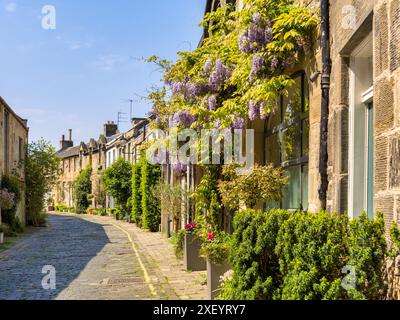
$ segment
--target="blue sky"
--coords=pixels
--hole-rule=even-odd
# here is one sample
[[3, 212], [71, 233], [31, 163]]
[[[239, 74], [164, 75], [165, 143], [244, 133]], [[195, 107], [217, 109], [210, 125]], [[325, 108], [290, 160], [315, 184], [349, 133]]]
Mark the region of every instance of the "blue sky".
[[[28, 119], [31, 141], [42, 137], [51, 141], [57, 148], [61, 134], [67, 134], [67, 129], [72, 128], [75, 143], [88, 140], [91, 136], [97, 138], [105, 121], [110, 120], [116, 121], [118, 111], [129, 112], [129, 102], [123, 100], [134, 98], [134, 116], [143, 117], [151, 106], [141, 99], [152, 86], [160, 84], [160, 74], [153, 65], [145, 64], [140, 58], [155, 55], [172, 60], [176, 59], [176, 52], [196, 48], [203, 30], [198, 27], [204, 12], [205, 0], [45, 0], [0, 0], [0, 94], [20, 116]], [[56, 10], [56, 30], [46, 30], [42, 28], [42, 8], [46, 5], [53, 5]], [[126, 129], [129, 124], [124, 124], [121, 129]]]

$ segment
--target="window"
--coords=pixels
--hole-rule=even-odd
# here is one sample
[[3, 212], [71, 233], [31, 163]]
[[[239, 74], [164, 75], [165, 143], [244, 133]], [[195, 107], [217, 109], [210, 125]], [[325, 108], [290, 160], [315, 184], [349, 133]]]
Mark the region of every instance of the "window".
[[79, 157], [75, 157], [74, 166], [74, 171], [77, 171], [79, 167]]
[[268, 206], [278, 206], [284, 209], [295, 209], [308, 210], [308, 171], [309, 131], [309, 100], [308, 89], [304, 72], [300, 72], [293, 75], [296, 85], [290, 88], [288, 97], [281, 97], [277, 108], [269, 117], [266, 122], [266, 137], [265, 142], [266, 162], [283, 167], [289, 179], [288, 185], [284, 192], [283, 198], [281, 204], [268, 204]]
[[71, 172], [72, 168], [72, 161], [71, 157], [68, 161], [68, 171]]
[[373, 86], [373, 41], [371, 33], [354, 49], [350, 56], [350, 74], [349, 97], [349, 174], [348, 203], [348, 212], [350, 217], [357, 217], [364, 211], [368, 212], [369, 217], [374, 218], [374, 151]]

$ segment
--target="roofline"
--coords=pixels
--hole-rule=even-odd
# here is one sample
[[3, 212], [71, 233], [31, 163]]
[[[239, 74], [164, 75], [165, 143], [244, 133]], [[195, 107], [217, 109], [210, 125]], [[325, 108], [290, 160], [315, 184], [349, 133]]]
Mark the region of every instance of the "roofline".
[[25, 129], [28, 133], [29, 131], [29, 127], [25, 124], [24, 120], [27, 121], [29, 120], [23, 119], [15, 113], [15, 112], [8, 104], [3, 98], [3, 97], [0, 96], [0, 103], [5, 106], [5, 107], [17, 120]]

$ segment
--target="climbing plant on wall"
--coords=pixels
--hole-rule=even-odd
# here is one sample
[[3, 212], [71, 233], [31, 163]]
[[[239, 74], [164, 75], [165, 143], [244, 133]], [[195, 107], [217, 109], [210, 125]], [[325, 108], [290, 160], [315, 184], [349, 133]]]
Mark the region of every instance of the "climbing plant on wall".
[[138, 162], [132, 166], [132, 217], [132, 221], [138, 224], [139, 225], [141, 224], [142, 210], [142, 203], [141, 180], [141, 162]]
[[311, 51], [313, 38], [318, 22], [317, 13], [294, 0], [245, 0], [244, 10], [237, 11], [230, 4], [206, 15], [203, 24], [209, 36], [204, 39], [200, 47], [190, 52], [180, 52], [178, 61], [173, 64], [155, 57], [148, 59], [165, 69], [164, 78], [166, 86], [151, 93], [149, 97], [153, 102], [154, 125], [161, 128], [175, 126], [197, 128], [245, 128], [247, 120], [264, 119], [275, 107], [276, 101], [279, 96], [288, 94], [287, 88], [294, 84], [290, 76], [290, 70], [303, 56]]
[[161, 216], [160, 203], [156, 199], [153, 190], [158, 183], [160, 179], [161, 173], [160, 166], [151, 164], [146, 161], [145, 157], [141, 157], [141, 184], [142, 206], [142, 224], [144, 228], [153, 232], [158, 231], [161, 220]]

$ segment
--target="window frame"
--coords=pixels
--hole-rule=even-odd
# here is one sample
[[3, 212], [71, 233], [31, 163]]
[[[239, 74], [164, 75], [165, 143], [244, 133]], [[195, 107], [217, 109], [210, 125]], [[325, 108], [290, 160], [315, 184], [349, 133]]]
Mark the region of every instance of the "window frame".
[[[275, 135], [277, 135], [279, 150], [279, 167], [283, 168], [287, 172], [291, 169], [296, 167], [299, 171], [300, 187], [300, 208], [289, 208], [289, 210], [307, 210], [309, 205], [308, 199], [304, 199], [307, 203], [307, 208], [304, 208], [305, 203], [303, 203], [303, 186], [305, 182], [303, 180], [304, 169], [307, 168], [307, 175], [308, 177], [309, 159], [308, 152], [305, 156], [305, 141], [303, 141], [304, 126], [304, 122], [308, 120], [308, 132], [309, 130], [309, 108], [306, 111], [306, 101], [309, 105], [309, 91], [306, 92], [307, 79], [305, 71], [302, 70], [291, 74], [292, 79], [296, 80], [299, 76], [301, 83], [300, 87], [301, 95], [301, 112], [294, 115], [292, 119], [288, 120], [284, 119], [284, 102], [285, 98], [282, 94], [279, 99], [279, 123], [271, 128], [268, 128], [268, 121], [265, 121], [265, 132], [264, 137], [265, 145], [267, 145], [267, 139]], [[292, 159], [283, 161], [283, 157], [282, 138], [285, 131], [292, 126], [296, 126], [296, 132], [300, 137], [300, 144], [299, 157]], [[283, 198], [278, 205], [281, 209], [283, 206]], [[267, 159], [267, 148], [265, 151], [265, 159]], [[307, 142], [309, 145], [309, 135], [308, 133]]]

